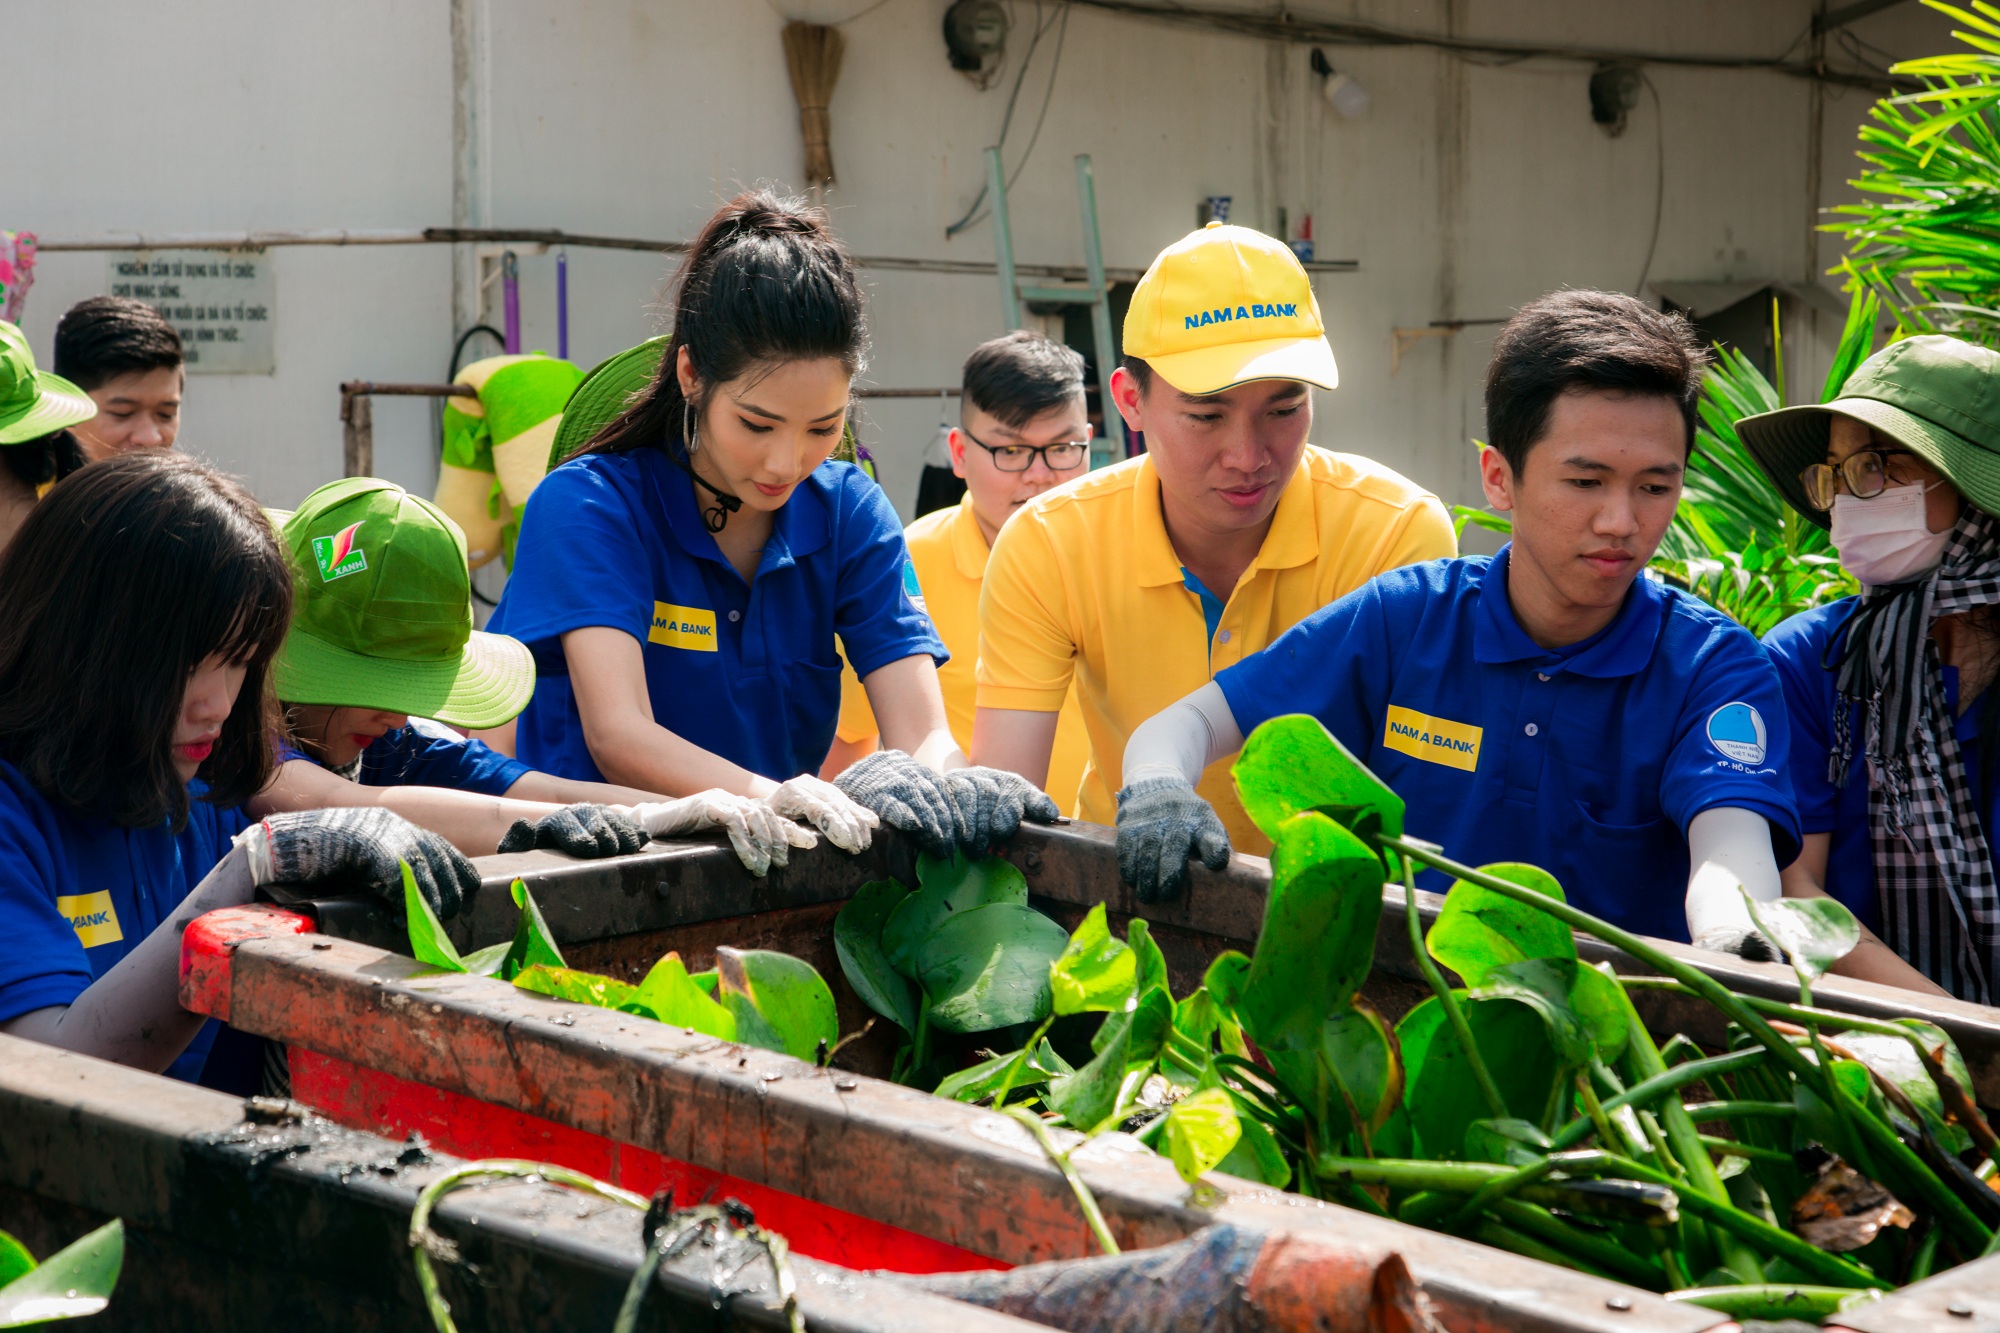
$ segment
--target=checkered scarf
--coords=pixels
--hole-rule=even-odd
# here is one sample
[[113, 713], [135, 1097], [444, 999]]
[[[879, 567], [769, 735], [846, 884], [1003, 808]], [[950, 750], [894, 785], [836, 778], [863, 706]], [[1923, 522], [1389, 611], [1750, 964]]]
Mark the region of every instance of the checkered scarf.
[[1861, 704], [1866, 758], [1870, 771], [1869, 819], [1883, 940], [1898, 954], [1960, 999], [1990, 1004], [1993, 978], [2000, 975], [2000, 894], [1991, 853], [1967, 778], [1930, 628], [1937, 617], [2000, 602], [2000, 521], [1968, 507], [1948, 539], [1939, 569], [1917, 582], [1866, 590], [1842, 637], [1834, 643], [1839, 697], [1828, 777], [1837, 791], [1844, 785], [1853, 755], [1852, 703]]

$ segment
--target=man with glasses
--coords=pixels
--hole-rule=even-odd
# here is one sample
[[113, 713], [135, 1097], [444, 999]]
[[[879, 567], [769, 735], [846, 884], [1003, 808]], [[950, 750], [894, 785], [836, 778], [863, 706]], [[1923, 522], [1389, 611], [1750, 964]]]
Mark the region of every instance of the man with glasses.
[[[1124, 746], [1136, 725], [1262, 647], [1302, 618], [1387, 569], [1456, 552], [1450, 520], [1438, 499], [1378, 462], [1310, 447], [1312, 386], [1333, 390], [1339, 378], [1308, 277], [1287, 245], [1247, 228], [1216, 223], [1162, 251], [1137, 287], [1124, 324], [1123, 364], [1112, 377], [1111, 397], [1148, 452], [1027, 503], [1001, 533], [988, 566], [981, 606], [975, 762], [1012, 770], [1040, 783], [1048, 769], [1060, 708], [1073, 690], [1089, 735], [1090, 760], [1076, 808], [1081, 818], [1108, 825], [1116, 815]], [[1270, 845], [1243, 814], [1221, 755], [1198, 787], [1220, 813], [1222, 828], [1204, 843], [1203, 858], [1219, 868], [1230, 848], [1261, 854]]]
[[[962, 372], [961, 424], [948, 435], [952, 470], [967, 486], [959, 505], [920, 517], [905, 531], [916, 588], [910, 591], [925, 607], [952, 657], [938, 672], [950, 726], [961, 747], [969, 749], [973, 728], [980, 591], [993, 541], [1007, 521], [1033, 498], [1087, 472], [1092, 431], [1086, 407], [1082, 356], [1037, 332], [1018, 331], [979, 345], [967, 359]], [[850, 669], [843, 674], [842, 707], [833, 750], [821, 773], [829, 777], [879, 747], [878, 728], [864, 692]], [[1068, 813], [1074, 805], [1086, 754], [1085, 735], [1073, 698], [1062, 708], [1044, 787]]]

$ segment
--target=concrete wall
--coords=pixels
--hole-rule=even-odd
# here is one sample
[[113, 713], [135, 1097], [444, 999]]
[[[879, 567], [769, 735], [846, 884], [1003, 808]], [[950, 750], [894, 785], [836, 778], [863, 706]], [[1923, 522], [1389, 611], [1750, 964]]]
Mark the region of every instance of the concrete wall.
[[[1475, 497], [1469, 439], [1482, 431], [1477, 386], [1495, 325], [1480, 323], [1414, 345], [1391, 376], [1391, 330], [1442, 320], [1492, 320], [1559, 284], [1636, 289], [1643, 271], [1655, 279], [1808, 278], [1838, 254], [1811, 231], [1817, 206], [1843, 198], [1855, 126], [1871, 98], [1772, 73], [1649, 66], [1650, 91], [1618, 139], [1591, 124], [1582, 64], [1469, 62], [1417, 47], [1329, 50], [1374, 96], [1367, 118], [1343, 122], [1320, 103], [1304, 50], [1077, 9], [1071, 11], [1041, 135], [1010, 196], [1018, 254], [1025, 260], [1079, 263], [1072, 155], [1094, 155], [1107, 263], [1138, 268], [1189, 227], [1204, 195], [1234, 195], [1237, 220], [1271, 228], [1278, 208], [1315, 217], [1321, 257], [1358, 259], [1361, 271], [1316, 280], [1344, 383], [1317, 402], [1316, 442], [1377, 455], [1457, 501]], [[796, 180], [803, 154], [773, 8], [753, 0], [350, 0], [339, 6], [251, 5], [238, 0], [99, 1], [8, 9], [12, 66], [19, 126], [0, 143], [0, 224], [58, 236], [213, 229], [544, 225], [587, 233], [686, 238], [741, 183]], [[289, 504], [340, 471], [339, 381], [442, 378], [469, 289], [467, 258], [433, 247], [277, 250], [277, 373], [192, 380], [183, 442], [249, 478], [269, 503]], [[1035, 7], [1016, 2], [1011, 63], [985, 92], [947, 67], [937, 27], [944, 0], [888, 0], [845, 26], [848, 58], [832, 105], [836, 223], [858, 253], [990, 261], [984, 223], [947, 242], [943, 230], [974, 198]], [[1416, 29], [1557, 45], [1766, 56], [1796, 48], [1814, 8], [1807, 0], [1688, 0], [1608, 5], [1587, 0], [1325, 0], [1319, 11]], [[992, 279], [872, 270], [873, 383], [904, 388], [950, 384], [968, 347], [1002, 329]], [[666, 258], [579, 248], [571, 258], [571, 356], [587, 365], [655, 331]], [[892, 498], [908, 509], [936, 403], [880, 402], [867, 407], [863, 435], [882, 458]], [[377, 471], [424, 490], [435, 476], [434, 408], [418, 400], [376, 403]], [[45, 254], [25, 324], [44, 358], [60, 311], [105, 286], [103, 255]], [[1945, 23], [1908, 3], [1855, 25], [1854, 34], [1900, 57], [1946, 49]], [[526, 344], [554, 350], [553, 257], [523, 256]], [[1017, 162], [1049, 86], [1053, 34], [1028, 71], [1007, 156]], [[1811, 374], [1825, 331], [1789, 330], [1798, 372]], [[454, 66], [468, 95], [455, 118]]]

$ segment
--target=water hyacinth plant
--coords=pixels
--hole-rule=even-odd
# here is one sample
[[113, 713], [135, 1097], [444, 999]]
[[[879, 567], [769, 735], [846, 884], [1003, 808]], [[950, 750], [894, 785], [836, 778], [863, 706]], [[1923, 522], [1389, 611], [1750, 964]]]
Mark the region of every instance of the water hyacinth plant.
[[405, 865], [403, 871], [407, 925], [413, 958], [441, 971], [489, 976], [544, 995], [654, 1019], [729, 1041], [737, 1041], [821, 1062], [839, 1040], [833, 995], [811, 964], [782, 952], [719, 947], [716, 969], [691, 974], [676, 951], [665, 954], [637, 985], [568, 967], [524, 882], [516, 879], [510, 889], [520, 913], [515, 938], [461, 958]]
[[[1995, 1140], [1968, 1094], [1970, 1075], [1944, 1032], [1923, 1022], [1879, 1022], [1814, 1007], [1810, 988], [1857, 937], [1853, 917], [1833, 902], [1757, 904], [1762, 929], [1785, 948], [1800, 980], [1796, 1005], [1742, 998], [1649, 942], [1569, 906], [1553, 877], [1531, 865], [1462, 866], [1405, 830], [1403, 803], [1310, 717], [1269, 721], [1248, 739], [1233, 772], [1247, 812], [1275, 841], [1265, 921], [1254, 957], [1225, 951], [1191, 993], [1177, 998], [1143, 919], [1116, 936], [1101, 905], [1091, 911], [1048, 968], [1050, 1010], [1023, 1045], [944, 1079], [938, 1094], [1036, 1114], [1090, 1135], [1123, 1129], [1170, 1158], [1191, 1184], [1211, 1169], [1296, 1190], [1749, 1317], [1817, 1317], [1989, 1251], [2000, 1219], [2000, 1196], [1985, 1184]], [[1373, 959], [1386, 884], [1404, 897], [1413, 950], [1433, 993], [1392, 1025], [1359, 992]], [[1680, 1035], [1658, 1043], [1632, 1008], [1632, 990], [1672, 987], [1712, 1003], [1728, 1022], [1728, 1047], [1706, 1052]], [[1046, 1040], [1062, 1015], [1102, 1013], [1087, 1063], [1072, 1067]], [[1626, 977], [1579, 960], [1577, 930], [1602, 938], [1660, 975]], [[1421, 865], [1456, 879], [1430, 931], [1422, 932], [1413, 883]]]
[[123, 1221], [113, 1220], [38, 1263], [24, 1245], [6, 1231], [0, 1231], [0, 1329], [20, 1328], [97, 1314], [106, 1309], [121, 1271], [124, 1254]]

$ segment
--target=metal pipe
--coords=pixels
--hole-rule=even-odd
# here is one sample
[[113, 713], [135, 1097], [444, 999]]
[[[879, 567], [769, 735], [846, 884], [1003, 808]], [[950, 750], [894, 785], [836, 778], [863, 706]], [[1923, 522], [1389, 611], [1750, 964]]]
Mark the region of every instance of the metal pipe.
[[[287, 246], [400, 245], [472, 243], [507, 243], [639, 251], [678, 255], [686, 252], [692, 243], [686, 241], [576, 234], [548, 229], [463, 228], [445, 227], [417, 229], [262, 231], [215, 231], [172, 233], [111, 233], [95, 237], [57, 236], [38, 240], [38, 251], [47, 253], [171, 249], [239, 249]], [[963, 276], [991, 276], [997, 274], [997, 263], [984, 261], [859, 255], [854, 262], [864, 268]], [[1089, 277], [1083, 266], [1015, 263], [1016, 274], [1081, 282]], [[1344, 273], [1358, 271], [1358, 260], [1323, 260], [1304, 265], [1310, 273]], [[1136, 283], [1143, 274], [1142, 267], [1106, 267], [1107, 281]]]
[[568, 259], [565, 251], [558, 251], [556, 258], [557, 315], [558, 337], [558, 357], [567, 361], [569, 354], [568, 293]]
[[987, 148], [988, 196], [993, 228], [996, 259], [995, 271], [999, 281], [1004, 333], [1018, 329], [1021, 323], [1020, 301], [1007, 203], [1004, 170], [1000, 147]]
[[502, 275], [504, 322], [503, 351], [509, 355], [518, 354], [521, 348], [518, 265], [518, 258], [514, 251], [510, 250], [502, 255]]
[[1088, 279], [1094, 297], [1091, 312], [1104, 435], [1111, 446], [1112, 458], [1123, 458], [1130, 454], [1122, 417], [1112, 399], [1111, 382], [1114, 367], [1110, 363], [1115, 345], [1109, 307], [1109, 293], [1102, 256], [1092, 161], [1088, 154], [1077, 154], [1075, 164]]

